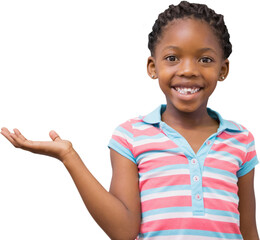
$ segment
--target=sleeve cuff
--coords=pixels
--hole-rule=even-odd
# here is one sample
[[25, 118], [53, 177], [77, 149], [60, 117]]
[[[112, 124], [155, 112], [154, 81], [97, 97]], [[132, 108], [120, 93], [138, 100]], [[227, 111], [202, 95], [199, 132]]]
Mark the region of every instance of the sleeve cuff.
[[259, 162], [256, 156], [250, 161], [251, 162], [245, 163], [245, 164], [242, 169], [241, 169], [237, 172], [237, 176], [240, 177], [245, 175], [251, 171]]
[[111, 148], [123, 156], [127, 158], [136, 164], [136, 161], [132, 153], [129, 149], [125, 148], [121, 145], [120, 145], [113, 139], [111, 139], [108, 145], [108, 148]]

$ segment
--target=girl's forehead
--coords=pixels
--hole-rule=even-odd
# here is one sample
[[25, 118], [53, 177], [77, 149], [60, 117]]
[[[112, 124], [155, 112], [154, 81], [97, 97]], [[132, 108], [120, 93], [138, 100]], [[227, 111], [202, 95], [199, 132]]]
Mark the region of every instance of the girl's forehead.
[[176, 19], [168, 23], [164, 28], [162, 32], [162, 38], [166, 37], [167, 38], [177, 38], [190, 39], [194, 38], [199, 37], [206, 39], [212, 38], [212, 40], [216, 40], [217, 42], [217, 38], [214, 33], [210, 25], [206, 22], [204, 20], [191, 18], [185, 18], [183, 19]]
[[199, 19], [189, 18], [182, 19], [176, 19], [171, 22], [164, 27], [160, 38], [157, 44], [156, 48], [164, 47], [161, 45], [167, 45], [171, 44], [183, 46], [197, 47], [201, 46], [202, 47], [209, 47], [221, 52], [221, 47], [219, 41], [212, 28], [208, 23], [203, 20]]

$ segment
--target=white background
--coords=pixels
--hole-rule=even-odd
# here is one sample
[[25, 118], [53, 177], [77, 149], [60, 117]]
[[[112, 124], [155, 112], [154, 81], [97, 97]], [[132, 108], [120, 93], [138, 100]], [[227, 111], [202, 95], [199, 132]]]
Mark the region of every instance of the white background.
[[[9, 0], [0, 2], [0, 127], [19, 128], [26, 137], [33, 140], [49, 140], [48, 133], [53, 128], [64, 138], [71, 141], [89, 169], [108, 190], [111, 176], [111, 169], [107, 144], [115, 127], [127, 119], [148, 113], [165, 101], [156, 81], [150, 79], [146, 72], [146, 63], [149, 52], [147, 46], [147, 37], [158, 14], [172, 4], [180, 1], [136, 0], [129, 1], [109, 0], [84, 1], [74, 0], [56, 0], [28, 1]], [[64, 239], [108, 239], [88, 213], [69, 175], [64, 167], [58, 160], [43, 156], [34, 155], [14, 148], [0, 135], [0, 239], [9, 240], [25, 239], [29, 240]], [[230, 73], [228, 78], [220, 84], [209, 102], [210, 107], [220, 112], [224, 118], [234, 120], [246, 126], [255, 135], [257, 151], [260, 155], [260, 126], [258, 122], [259, 96], [259, 72], [260, 36], [257, 32], [259, 28], [259, 13], [256, 0], [241, 1], [211, 0], [199, 0], [223, 15], [230, 33], [233, 46], [233, 52], [230, 58]], [[256, 168], [255, 187], [257, 202], [260, 198], [260, 171]], [[257, 214], [259, 217], [260, 211], [258, 206]]]

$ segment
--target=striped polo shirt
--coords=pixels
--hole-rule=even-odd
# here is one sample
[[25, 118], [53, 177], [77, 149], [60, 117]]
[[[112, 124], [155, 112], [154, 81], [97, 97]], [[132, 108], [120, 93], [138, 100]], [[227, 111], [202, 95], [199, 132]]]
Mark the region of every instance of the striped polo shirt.
[[239, 227], [238, 194], [238, 188], [237, 184], [238, 178], [250, 172], [258, 162], [255, 150], [254, 138], [250, 132], [242, 126], [234, 122], [225, 120], [216, 112], [208, 108], [208, 114], [219, 121], [219, 129], [207, 139], [196, 154], [184, 137], [161, 120], [161, 116], [167, 105], [162, 105], [150, 114], [129, 120], [116, 128], [108, 146], [136, 164], [139, 172], [139, 185], [141, 201], [142, 219], [138, 239], [161, 240], [234, 240], [243, 239]]

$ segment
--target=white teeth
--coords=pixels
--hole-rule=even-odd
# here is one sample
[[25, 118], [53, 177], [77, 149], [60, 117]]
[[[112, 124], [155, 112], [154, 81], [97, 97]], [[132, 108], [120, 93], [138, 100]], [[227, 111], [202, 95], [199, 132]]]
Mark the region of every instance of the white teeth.
[[199, 91], [201, 89], [199, 88], [184, 88], [176, 87], [175, 89], [180, 93], [185, 95], [189, 94], [193, 94]]

